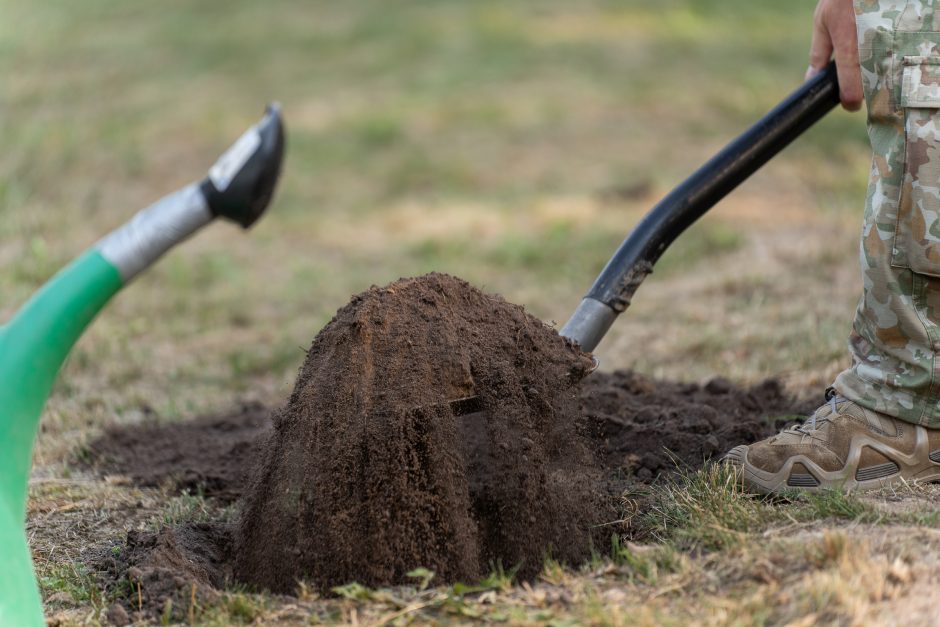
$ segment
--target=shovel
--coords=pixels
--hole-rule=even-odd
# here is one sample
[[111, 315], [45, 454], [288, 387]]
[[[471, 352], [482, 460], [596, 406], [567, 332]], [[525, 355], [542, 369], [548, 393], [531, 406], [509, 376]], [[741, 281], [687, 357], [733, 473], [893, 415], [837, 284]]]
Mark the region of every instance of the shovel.
[[627, 309], [635, 293], [665, 250], [681, 233], [763, 165], [837, 105], [840, 100], [835, 64], [831, 62], [822, 72], [805, 83], [672, 191], [651, 210], [624, 240], [595, 281], [592, 287], [560, 331], [560, 335], [574, 341], [586, 352], [593, 352], [617, 317]]
[[0, 625], [44, 625], [40, 595], [35, 581], [24, 526], [27, 490], [32, 448], [41, 412], [60, 367], [82, 332], [112, 296], [174, 246], [220, 216], [247, 228], [260, 218], [270, 202], [280, 170], [284, 147], [284, 134], [279, 105], [269, 105], [262, 120], [242, 135], [212, 167], [205, 178], [168, 195], [136, 214], [130, 221], [116, 229], [54, 276], [0, 330], [0, 557]]

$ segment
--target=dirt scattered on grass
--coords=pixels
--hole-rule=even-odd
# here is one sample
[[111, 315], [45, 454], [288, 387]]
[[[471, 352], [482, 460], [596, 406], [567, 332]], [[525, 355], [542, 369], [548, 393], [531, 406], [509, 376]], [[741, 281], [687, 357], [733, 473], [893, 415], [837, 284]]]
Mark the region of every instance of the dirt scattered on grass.
[[739, 387], [722, 378], [714, 378], [703, 385], [657, 380], [629, 371], [617, 371], [610, 374], [598, 373], [583, 380], [580, 392], [581, 409], [580, 424], [594, 451], [599, 464], [609, 471], [619, 468], [646, 484], [662, 473], [681, 469], [695, 469], [714, 456], [722, 454], [739, 444], [753, 442], [778, 432], [788, 422], [793, 422], [796, 416], [811, 413], [817, 404], [812, 401], [798, 402], [788, 395], [779, 380], [769, 379], [750, 387]]
[[[315, 339], [288, 403], [268, 419], [260, 408], [183, 423], [115, 428], [89, 448], [104, 468], [152, 485], [171, 480], [182, 490], [201, 485], [205, 495], [242, 499], [242, 513], [228, 552], [211, 576], [196, 575], [161, 564], [153, 572], [176, 583], [179, 576], [210, 588], [230, 579], [289, 594], [301, 578], [322, 589], [355, 580], [372, 586], [408, 582], [407, 572], [420, 565], [437, 572], [437, 581], [473, 581], [498, 562], [509, 568], [520, 564], [520, 577], [536, 575], [550, 546], [554, 558], [574, 564], [588, 556], [593, 546], [603, 551], [614, 528], [597, 526], [617, 519], [617, 497], [622, 489], [680, 465], [693, 468], [737, 444], [765, 437], [781, 426], [768, 418], [804, 411], [774, 380], [746, 389], [717, 378], [704, 385], [658, 381], [630, 372], [594, 373], [582, 382], [591, 360], [521, 308], [446, 275], [434, 274], [372, 289], [353, 298]], [[148, 539], [134, 538], [134, 546], [145, 547], [111, 569], [115, 577], [145, 576]], [[214, 551], [219, 542], [210, 538], [202, 548], [172, 539], [175, 530], [154, 535], [152, 550], [171, 544], [179, 551]], [[243, 493], [245, 471], [256, 465], [252, 485]], [[217, 562], [204, 559], [196, 561], [207, 569]], [[213, 472], [216, 459], [226, 472]]]
[[155, 616], [165, 616], [184, 621], [198, 605], [218, 596], [220, 590], [230, 581], [231, 532], [228, 525], [211, 523], [186, 523], [172, 527], [165, 527], [155, 532], [136, 530], [128, 532], [124, 545], [100, 553], [93, 558], [93, 564], [104, 582], [105, 591], [112, 592], [116, 586], [124, 586], [117, 596], [123, 596], [124, 604], [109, 611], [110, 622], [117, 624], [148, 619]]
[[222, 415], [201, 417], [190, 421], [170, 423], [149, 422], [128, 426], [109, 427], [103, 436], [93, 441], [88, 448], [89, 457], [101, 473], [125, 475], [137, 485], [155, 487], [170, 484], [177, 490], [219, 499], [226, 502], [236, 500], [241, 494], [250, 467], [249, 462], [255, 458], [263, 440], [259, 437], [269, 431], [269, 410], [259, 403], [244, 404], [238, 411]]

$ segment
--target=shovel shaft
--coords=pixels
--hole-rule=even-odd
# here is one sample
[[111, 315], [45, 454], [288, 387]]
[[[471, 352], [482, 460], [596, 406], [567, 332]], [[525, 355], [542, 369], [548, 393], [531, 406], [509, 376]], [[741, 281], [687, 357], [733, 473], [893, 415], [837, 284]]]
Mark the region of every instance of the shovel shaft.
[[823, 72], [807, 82], [710, 160], [658, 203], [631, 232], [611, 258], [580, 305], [559, 333], [577, 342], [586, 351], [593, 351], [618, 315], [628, 307], [635, 292], [668, 246], [687, 228], [712, 207], [839, 103], [839, 91], [834, 63], [829, 65]]

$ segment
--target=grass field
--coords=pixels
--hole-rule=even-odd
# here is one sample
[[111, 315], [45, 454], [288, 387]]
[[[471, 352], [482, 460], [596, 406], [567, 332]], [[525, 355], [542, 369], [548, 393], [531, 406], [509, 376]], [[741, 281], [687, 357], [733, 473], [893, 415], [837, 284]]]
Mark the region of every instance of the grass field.
[[[283, 103], [290, 141], [282, 185], [269, 215], [247, 236], [231, 226], [216, 226], [175, 251], [118, 298], [77, 345], [46, 408], [35, 456], [29, 513], [30, 536], [49, 615], [67, 624], [95, 624], [108, 604], [79, 563], [85, 543], [193, 510], [166, 496], [104, 483], [73, 468], [75, 453], [107, 423], [180, 419], [254, 400], [275, 405], [285, 399], [309, 341], [349, 296], [370, 286], [433, 270], [450, 272], [523, 305], [542, 319], [563, 323], [616, 246], [647, 208], [726, 142], [797, 86], [805, 69], [813, 2], [759, 3], [746, 0], [578, 0], [398, 0], [128, 3], [111, 0], [0, 2], [0, 137], [0, 320], [4, 320], [55, 270], [143, 205], [197, 177], [273, 98]], [[925, 616], [931, 608], [906, 601], [937, 578], [934, 494], [923, 488], [869, 498], [766, 504], [737, 495], [714, 470], [658, 494], [667, 523], [651, 545], [617, 547], [581, 572], [548, 564], [541, 583], [519, 587], [497, 573], [470, 596], [445, 587], [377, 592], [349, 586], [338, 600], [309, 596], [291, 601], [234, 591], [216, 607], [202, 608], [196, 622], [370, 623], [442, 620], [618, 624], [833, 623]], [[837, 112], [825, 119], [692, 229], [671, 249], [597, 352], [604, 368], [631, 367], [656, 376], [694, 380], [720, 374], [745, 383], [776, 375], [797, 395], [818, 394], [846, 364], [845, 341], [858, 292], [857, 243], [869, 158], [863, 116]]]

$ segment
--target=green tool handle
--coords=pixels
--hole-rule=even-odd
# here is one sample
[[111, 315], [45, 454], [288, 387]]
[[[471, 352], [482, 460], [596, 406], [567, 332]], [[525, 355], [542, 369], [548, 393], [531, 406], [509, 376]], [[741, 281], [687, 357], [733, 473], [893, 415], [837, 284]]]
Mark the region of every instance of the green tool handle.
[[284, 133], [279, 106], [272, 104], [260, 122], [251, 128], [214, 164], [206, 178], [174, 192], [140, 212], [54, 276], [0, 330], [0, 627], [45, 625], [39, 591], [36, 584], [24, 526], [32, 447], [45, 401], [50, 394], [59, 369], [83, 331], [116, 292], [170, 249], [219, 216], [248, 227], [261, 217], [269, 203], [280, 172], [284, 148]]
[[25, 517], [32, 447], [45, 402], [51, 392], [58, 372], [73, 346], [96, 315], [120, 289], [172, 247], [212, 220], [214, 216], [198, 184], [192, 184], [165, 197], [137, 214], [134, 218], [111, 233], [49, 280], [0, 331], [0, 554], [4, 561], [0, 569], [0, 625], [44, 625], [42, 608], [23, 525]]
[[42, 409], [51, 390], [60, 367], [74, 344], [97, 313], [123, 285], [119, 270], [103, 258], [97, 250], [90, 250], [62, 270], [25, 304], [16, 317], [0, 330], [0, 442], [2, 446], [0, 457], [0, 552], [3, 556], [3, 564], [0, 568], [0, 625], [44, 625], [42, 610], [23, 527], [32, 446]]

